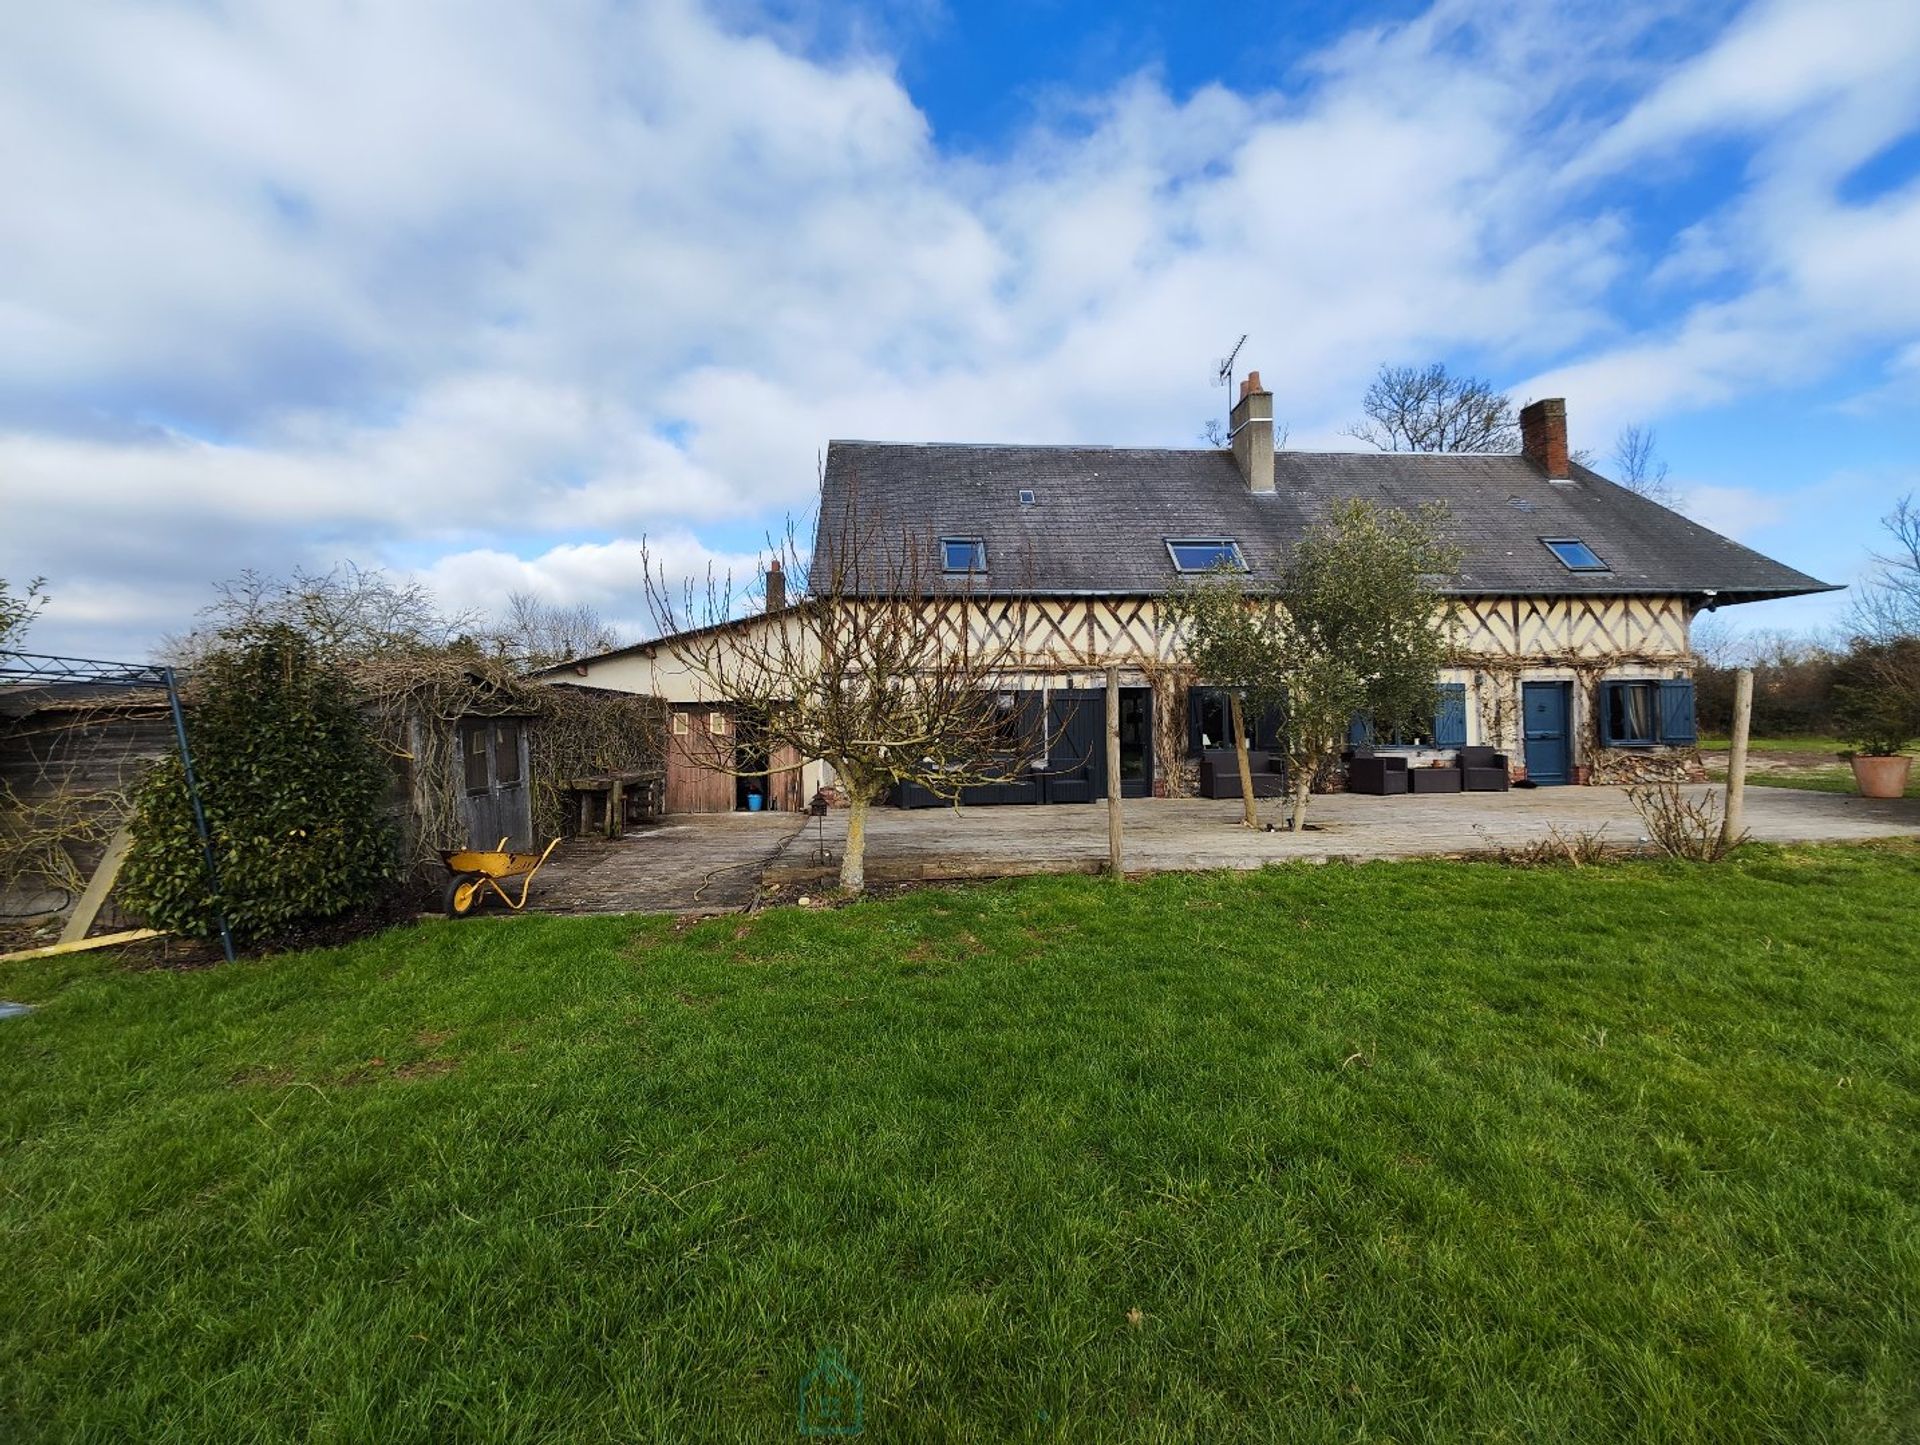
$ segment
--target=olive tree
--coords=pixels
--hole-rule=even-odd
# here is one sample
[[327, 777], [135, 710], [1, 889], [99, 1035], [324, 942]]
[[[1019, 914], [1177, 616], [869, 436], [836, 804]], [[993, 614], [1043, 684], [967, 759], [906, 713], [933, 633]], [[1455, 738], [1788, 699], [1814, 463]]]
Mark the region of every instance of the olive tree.
[[1437, 701], [1438, 669], [1450, 659], [1457, 607], [1438, 587], [1458, 570], [1462, 553], [1449, 539], [1444, 506], [1434, 504], [1409, 514], [1355, 498], [1339, 503], [1297, 543], [1277, 596], [1286, 618], [1280, 682], [1286, 693], [1286, 737], [1293, 792], [1292, 829], [1302, 830], [1313, 779], [1338, 760], [1355, 716], [1368, 717], [1376, 728], [1402, 727], [1431, 718]]
[[[1461, 552], [1448, 538], [1445, 509], [1436, 505], [1408, 514], [1355, 498], [1340, 502], [1299, 540], [1275, 583], [1263, 585], [1237, 574], [1215, 573], [1170, 601], [1185, 653], [1200, 673], [1262, 706], [1280, 704], [1292, 795], [1290, 827], [1303, 830], [1314, 781], [1336, 765], [1356, 716], [1384, 729], [1430, 720], [1437, 701], [1437, 671], [1449, 658], [1457, 607], [1438, 587], [1458, 569]], [[1244, 757], [1244, 711], [1235, 721], [1250, 823], [1252, 818], [1251, 780]]]

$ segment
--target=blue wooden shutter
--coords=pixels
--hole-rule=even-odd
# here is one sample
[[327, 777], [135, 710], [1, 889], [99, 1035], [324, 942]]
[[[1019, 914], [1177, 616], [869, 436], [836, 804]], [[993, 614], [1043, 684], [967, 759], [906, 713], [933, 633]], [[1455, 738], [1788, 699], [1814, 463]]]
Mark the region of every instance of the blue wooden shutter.
[[1437, 690], [1433, 741], [1437, 747], [1460, 747], [1466, 745], [1466, 689], [1464, 683], [1441, 684]]
[[1602, 684], [1599, 693], [1599, 707], [1600, 713], [1598, 731], [1603, 744], [1609, 746], [1618, 745], [1620, 740], [1615, 734], [1613, 724], [1615, 695], [1624, 684], [1616, 682], [1607, 682]]
[[1697, 739], [1695, 691], [1693, 680], [1663, 680], [1659, 686], [1659, 732], [1661, 741], [1668, 744], [1693, 744]]
[[1349, 746], [1354, 749], [1361, 749], [1370, 745], [1373, 733], [1372, 719], [1367, 713], [1357, 713], [1350, 721], [1348, 736]]

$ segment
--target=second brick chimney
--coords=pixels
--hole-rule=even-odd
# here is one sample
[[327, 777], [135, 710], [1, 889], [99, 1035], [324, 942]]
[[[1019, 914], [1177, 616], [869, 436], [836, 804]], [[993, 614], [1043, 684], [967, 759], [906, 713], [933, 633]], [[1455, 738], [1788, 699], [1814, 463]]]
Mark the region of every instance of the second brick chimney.
[[1566, 482], [1571, 480], [1565, 401], [1560, 398], [1548, 398], [1529, 403], [1519, 414], [1523, 454], [1544, 469], [1549, 481]]
[[1272, 394], [1263, 388], [1259, 373], [1253, 370], [1242, 382], [1239, 399], [1230, 413], [1232, 450], [1243, 479], [1251, 493], [1270, 494], [1275, 491], [1275, 463]]
[[776, 559], [769, 563], [765, 578], [765, 612], [771, 614], [783, 609], [786, 602], [786, 584], [783, 570], [780, 561]]

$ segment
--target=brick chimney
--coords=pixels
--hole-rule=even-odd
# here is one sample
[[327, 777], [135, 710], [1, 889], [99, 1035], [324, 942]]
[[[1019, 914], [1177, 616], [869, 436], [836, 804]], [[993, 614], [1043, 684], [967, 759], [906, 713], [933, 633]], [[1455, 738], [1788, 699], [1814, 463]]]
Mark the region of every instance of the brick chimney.
[[1548, 398], [1531, 402], [1521, 410], [1519, 417], [1523, 455], [1543, 468], [1550, 482], [1571, 482], [1565, 401], [1560, 398]]
[[1259, 373], [1253, 370], [1241, 383], [1240, 397], [1230, 413], [1232, 451], [1247, 488], [1255, 494], [1272, 494], [1275, 490], [1275, 466], [1272, 394], [1263, 388]]
[[783, 570], [779, 559], [774, 559], [769, 564], [765, 577], [765, 612], [770, 614], [782, 610], [786, 603], [786, 584]]

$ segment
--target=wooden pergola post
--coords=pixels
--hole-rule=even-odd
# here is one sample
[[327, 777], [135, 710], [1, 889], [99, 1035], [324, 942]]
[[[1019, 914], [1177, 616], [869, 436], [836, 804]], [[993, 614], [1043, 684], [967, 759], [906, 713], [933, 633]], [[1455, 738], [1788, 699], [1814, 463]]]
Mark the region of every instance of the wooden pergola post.
[[1744, 796], [1753, 695], [1753, 673], [1750, 667], [1737, 670], [1722, 836], [1723, 846], [1732, 847], [1743, 831]]
[[1119, 696], [1119, 668], [1111, 665], [1106, 670], [1106, 764], [1108, 808], [1109, 872], [1114, 879], [1124, 879], [1122, 835], [1123, 828], [1120, 769]]

